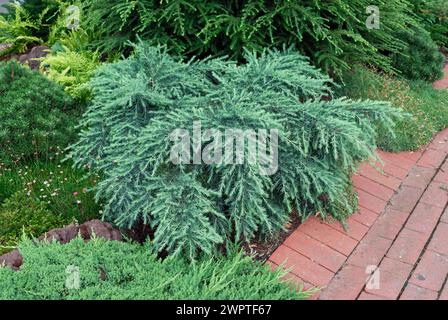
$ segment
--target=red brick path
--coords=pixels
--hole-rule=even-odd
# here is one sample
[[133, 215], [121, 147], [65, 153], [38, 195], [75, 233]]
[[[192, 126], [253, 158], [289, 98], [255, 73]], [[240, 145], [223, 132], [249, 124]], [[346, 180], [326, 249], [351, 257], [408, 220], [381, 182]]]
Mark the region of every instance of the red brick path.
[[[437, 135], [424, 151], [414, 152], [404, 152], [393, 154], [379, 151], [379, 156], [385, 162], [381, 172], [367, 164], [362, 164], [358, 173], [352, 179], [359, 196], [359, 212], [348, 218], [348, 228], [346, 232], [339, 223], [322, 222], [317, 218], [311, 218], [297, 228], [271, 256], [268, 263], [275, 267], [283, 263], [285, 267], [291, 270], [287, 277], [304, 284], [305, 288], [310, 287], [323, 287], [321, 291], [312, 298], [323, 299], [448, 299], [448, 207], [448, 128]], [[378, 287], [366, 285], [372, 283], [378, 278]]]
[[434, 83], [434, 87], [438, 89], [447, 89], [448, 87], [448, 64], [447, 64], [444, 69], [445, 76], [444, 79], [438, 81]]
[[[316, 299], [411, 299], [448, 300], [448, 128], [437, 135], [424, 151], [395, 153], [378, 152], [384, 164], [376, 164], [381, 168], [381, 172], [366, 163], [361, 165], [358, 172], [352, 179], [359, 198], [359, 210], [348, 219], [347, 231], [338, 223], [328, 223], [313, 217], [298, 227], [272, 255], [268, 262], [274, 269], [281, 265], [290, 270], [286, 277], [304, 285], [304, 288], [319, 287], [323, 289], [312, 297]], [[445, 66], [445, 79], [434, 82], [434, 87], [440, 89], [448, 89], [448, 65]]]

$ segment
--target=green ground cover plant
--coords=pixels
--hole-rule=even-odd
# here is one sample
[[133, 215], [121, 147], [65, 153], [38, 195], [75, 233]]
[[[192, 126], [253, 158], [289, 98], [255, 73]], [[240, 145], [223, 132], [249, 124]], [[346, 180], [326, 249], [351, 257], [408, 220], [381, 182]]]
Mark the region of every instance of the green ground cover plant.
[[0, 31], [0, 42], [13, 43], [20, 44], [20, 47], [16, 47], [16, 52], [23, 52], [29, 45], [46, 42], [54, 25], [58, 20], [63, 12], [63, 9], [67, 7], [73, 1], [59, 0], [22, 0], [20, 1], [10, 1], [2, 6], [6, 9], [6, 13], [0, 13]]
[[69, 2], [71, 1], [59, 0], [22, 0], [22, 4], [21, 6], [29, 15], [32, 20], [40, 21], [39, 26], [33, 33], [33, 35], [42, 39], [46, 39], [50, 31], [51, 26], [55, 21], [57, 19], [60, 7], [64, 2]]
[[[76, 239], [65, 245], [56, 242], [35, 244], [30, 240], [23, 241], [20, 246], [20, 251], [24, 258], [24, 263], [19, 271], [15, 272], [8, 268], [0, 268], [0, 299], [30, 299], [67, 300], [90, 299], [97, 300], [122, 299], [126, 300], [155, 299], [165, 300], [186, 299], [252, 299], [256, 300], [275, 299], [305, 299], [312, 293], [280, 280], [282, 275], [279, 271], [273, 272], [266, 266], [234, 251], [229, 253], [226, 258], [204, 256], [193, 264], [182, 258], [169, 258], [161, 260], [151, 253], [151, 246], [96, 239], [86, 243], [81, 239]], [[80, 277], [79, 288], [71, 289], [66, 286], [69, 266], [76, 267]]]
[[[373, 157], [376, 146], [375, 123], [380, 122], [387, 130], [393, 127], [393, 118], [400, 113], [386, 103], [370, 101], [354, 101], [343, 99], [327, 100], [332, 94], [329, 85], [331, 81], [308, 63], [307, 59], [293, 50], [268, 51], [261, 55], [246, 53], [246, 63], [239, 65], [229, 60], [219, 59], [185, 63], [168, 55], [164, 49], [140, 44], [131, 58], [100, 68], [90, 83], [94, 97], [80, 124], [82, 130], [70, 156], [78, 166], [88, 166], [101, 172], [103, 179], [98, 185], [97, 197], [105, 201], [104, 218], [121, 226], [131, 227], [140, 220], [155, 229], [154, 247], [159, 251], [164, 250], [194, 258], [198, 251], [211, 252], [220, 245], [235, 241], [249, 241], [256, 237], [265, 238], [278, 232], [288, 220], [291, 211], [294, 207], [302, 219], [317, 213], [323, 217], [332, 216], [342, 221], [356, 209], [349, 177], [360, 161]], [[204, 128], [231, 129], [277, 129], [279, 133], [279, 170], [271, 175], [262, 174], [258, 164], [224, 165], [220, 163], [209, 165], [174, 165], [170, 160], [170, 151], [173, 145], [169, 135], [178, 128], [185, 128], [190, 131], [194, 121], [201, 121]], [[244, 153], [249, 151], [246, 143]]]
[[26, 67], [21, 66], [16, 62], [0, 62], [0, 146], [0, 161], [8, 164], [23, 159], [38, 158], [43, 155], [48, 158], [57, 146], [65, 148], [75, 135], [74, 127], [83, 109], [76, 104], [71, 97], [64, 92], [64, 88], [37, 72], [32, 71]]
[[42, 44], [43, 40], [36, 35], [37, 32], [42, 24], [42, 17], [39, 15], [34, 17], [25, 9], [20, 5], [16, 3], [8, 4], [9, 14], [0, 14], [0, 43], [5, 43], [13, 45], [9, 49], [1, 52], [1, 56], [14, 52], [21, 53], [25, 52], [30, 45]]
[[390, 136], [381, 129], [377, 130], [378, 134], [378, 144], [381, 149], [394, 152], [409, 150], [416, 150], [428, 143], [434, 134], [444, 129], [448, 126], [448, 92], [445, 90], [435, 90], [432, 85], [421, 81], [408, 81], [401, 79], [397, 79], [389, 75], [376, 72], [362, 66], [357, 66], [344, 76], [345, 85], [341, 87], [339, 94], [345, 96], [355, 99], [370, 99], [388, 101], [395, 107], [405, 111], [409, 116], [397, 121], [395, 131], [395, 137]]
[[[95, 202], [93, 189], [99, 179], [98, 175], [90, 174], [87, 170], [73, 169], [70, 163], [62, 163], [56, 160], [48, 160], [30, 161], [10, 166], [0, 165], [0, 253], [8, 251], [15, 246], [24, 232], [30, 236], [39, 236], [50, 229], [62, 227], [73, 222], [82, 223], [100, 216], [101, 205]], [[64, 150], [58, 150], [56, 154], [62, 154]]]
[[56, 160], [50, 161], [33, 161], [11, 167], [0, 167], [0, 203], [4, 202], [16, 192], [24, 192], [32, 198], [38, 199], [46, 203], [46, 207], [53, 212], [65, 215], [71, 219], [76, 219], [82, 221], [95, 217], [100, 209], [98, 204], [96, 204], [92, 195], [92, 190], [99, 180], [99, 176], [93, 174], [86, 170], [78, 169], [73, 169], [70, 163], [62, 163]]
[[56, 214], [47, 209], [45, 202], [30, 196], [25, 191], [18, 191], [8, 198], [5, 202], [0, 205], [0, 255], [15, 248], [24, 233], [37, 237], [49, 230], [57, 227], [61, 227], [65, 224], [72, 222], [61, 214]]

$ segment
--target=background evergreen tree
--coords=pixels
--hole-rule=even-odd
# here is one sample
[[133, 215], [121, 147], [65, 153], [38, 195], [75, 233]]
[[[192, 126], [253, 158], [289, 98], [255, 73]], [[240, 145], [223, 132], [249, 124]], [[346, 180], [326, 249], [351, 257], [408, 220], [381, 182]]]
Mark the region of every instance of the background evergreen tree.
[[[240, 61], [244, 61], [244, 49], [260, 52], [267, 48], [278, 48], [285, 44], [294, 46], [303, 53], [311, 57], [314, 63], [326, 71], [338, 74], [355, 62], [370, 64], [389, 71], [393, 71], [388, 54], [399, 53], [407, 46], [394, 32], [417, 24], [408, 0], [349, 0], [327, 1], [305, 0], [243, 0], [208, 1], [198, 0], [139, 0], [135, 1], [117, 0], [83, 0], [84, 11], [83, 27], [96, 36], [93, 46], [108, 54], [114, 51], [129, 53], [125, 45], [128, 40], [135, 41], [138, 36], [156, 45], [161, 44], [166, 45], [172, 54], [203, 57], [227, 55]], [[380, 29], [368, 29], [365, 24], [369, 15], [365, 10], [372, 5], [378, 6], [380, 13]]]

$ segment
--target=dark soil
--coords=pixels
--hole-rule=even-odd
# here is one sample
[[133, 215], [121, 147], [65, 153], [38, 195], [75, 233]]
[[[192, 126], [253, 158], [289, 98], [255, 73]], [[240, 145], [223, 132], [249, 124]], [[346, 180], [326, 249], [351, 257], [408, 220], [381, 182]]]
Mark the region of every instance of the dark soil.
[[293, 212], [290, 217], [290, 222], [285, 225], [285, 230], [280, 231], [278, 234], [268, 239], [253, 241], [252, 242], [243, 244], [243, 249], [246, 255], [252, 256], [255, 260], [262, 262], [266, 262], [273, 253], [286, 239], [292, 232], [294, 232], [301, 223], [301, 221], [296, 213]]

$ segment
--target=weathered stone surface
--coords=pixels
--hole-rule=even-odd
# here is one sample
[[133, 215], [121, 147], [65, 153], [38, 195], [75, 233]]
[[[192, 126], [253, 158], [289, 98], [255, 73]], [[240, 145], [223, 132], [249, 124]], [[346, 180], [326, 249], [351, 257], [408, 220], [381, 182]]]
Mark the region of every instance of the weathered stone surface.
[[19, 62], [22, 64], [28, 64], [31, 69], [34, 70], [38, 70], [40, 65], [40, 61], [39, 58], [45, 57], [49, 52], [49, 47], [45, 46], [35, 46], [37, 47], [33, 47], [29, 53], [24, 54], [19, 57]]
[[17, 249], [13, 251], [5, 254], [1, 256], [0, 257], [0, 266], [6, 266], [12, 268], [12, 269], [17, 271], [23, 263], [23, 259], [21, 255]]
[[[79, 235], [86, 241], [90, 240], [95, 234], [95, 237], [102, 238], [109, 240], [122, 241], [121, 231], [113, 228], [111, 224], [103, 221], [97, 220], [92, 220], [80, 225], [69, 225], [63, 228], [53, 229], [40, 236], [37, 241], [47, 240], [48, 241], [57, 241], [63, 244], [68, 243]], [[23, 262], [22, 257], [17, 249], [0, 257], [0, 266], [4, 265], [10, 267], [14, 270], [18, 270]]]
[[83, 239], [87, 240], [91, 239], [93, 233], [97, 237], [104, 238], [108, 240], [112, 240], [121, 241], [122, 239], [120, 231], [114, 229], [110, 223], [105, 222], [98, 220], [92, 220], [83, 224], [79, 227], [80, 233]]

